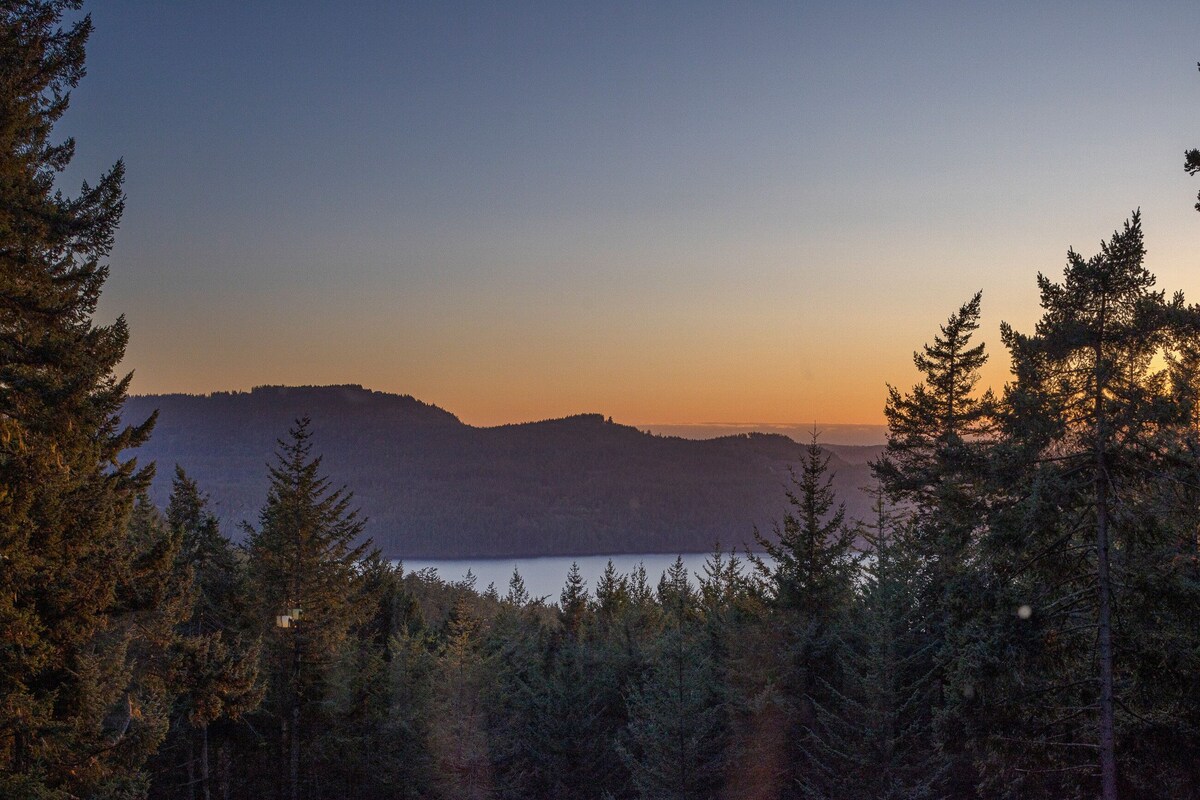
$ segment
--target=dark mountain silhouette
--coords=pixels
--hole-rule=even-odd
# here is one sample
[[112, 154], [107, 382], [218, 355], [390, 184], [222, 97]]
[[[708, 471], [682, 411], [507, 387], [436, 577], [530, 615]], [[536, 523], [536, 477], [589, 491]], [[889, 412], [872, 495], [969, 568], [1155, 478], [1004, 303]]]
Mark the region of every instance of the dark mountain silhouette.
[[[349, 486], [368, 521], [366, 531], [389, 558], [574, 555], [632, 552], [696, 552], [752, 542], [755, 525], [765, 532], [783, 515], [789, 465], [800, 463], [801, 446], [788, 437], [770, 434], [746, 434], [702, 440], [657, 436], [590, 414], [540, 422], [479, 428], [464, 424], [451, 413], [409, 397], [350, 387], [260, 387], [248, 392], [130, 397], [125, 405], [128, 421], [140, 421], [157, 408], [161, 414], [151, 440], [136, 452], [139, 460], [159, 463], [151, 497], [163, 506], [177, 462], [208, 492], [226, 533], [241, 539], [243, 520], [255, 525], [268, 488], [267, 466], [277, 442], [300, 415], [312, 417], [315, 447], [333, 484]], [[881, 448], [830, 445], [834, 484], [852, 517], [866, 517], [869, 504], [860, 489], [871, 481], [867, 463]]]

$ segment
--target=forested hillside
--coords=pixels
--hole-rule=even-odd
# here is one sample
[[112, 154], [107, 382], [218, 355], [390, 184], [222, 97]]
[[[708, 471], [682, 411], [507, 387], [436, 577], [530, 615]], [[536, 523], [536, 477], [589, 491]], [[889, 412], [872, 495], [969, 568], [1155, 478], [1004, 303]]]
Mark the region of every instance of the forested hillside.
[[[367, 520], [365, 531], [388, 557], [575, 555], [639, 552], [708, 552], [716, 542], [732, 546], [752, 542], [755, 525], [767, 532], [782, 512], [789, 467], [798, 463], [803, 447], [785, 436], [753, 434], [699, 441], [651, 435], [592, 414], [542, 422], [486, 428], [468, 426], [446, 411], [410, 397], [370, 391], [357, 386], [259, 387], [250, 392], [130, 397], [125, 407], [130, 420], [159, 412], [155, 436], [136, 451], [139, 460], [159, 463], [151, 497], [164, 506], [174, 465], [179, 464], [210, 493], [216, 513], [227, 531], [237, 532], [242, 521], [253, 521], [267, 493], [266, 465], [277, 443], [299, 416], [312, 418], [314, 444], [324, 455], [323, 466], [353, 490]], [[861, 489], [872, 482], [867, 463], [882, 447], [830, 446], [835, 488], [853, 518], [867, 514], [869, 504]]]
[[[1041, 313], [1032, 327], [999, 326], [1009, 375], [997, 392], [983, 386], [982, 291], [967, 298], [912, 354], [920, 382], [886, 390], [884, 448], [829, 448], [764, 434], [696, 441], [658, 437], [593, 416], [478, 429], [427, 403], [352, 387], [260, 388], [251, 393], [127, 398], [130, 377], [119, 371], [129, 335], [123, 316], [106, 325], [94, 320], [125, 198], [121, 161], [72, 194], [56, 188], [75, 143], [52, 135], [83, 70], [91, 23], [76, 0], [14, 0], [0, 11], [0, 800], [712, 800], [716, 798], [795, 800], [1197, 800], [1200, 789], [1200, 306], [1156, 287], [1136, 210], [1090, 257], [1069, 248], [1061, 274], [1036, 273]], [[708, 549], [718, 538], [727, 547], [750, 541], [759, 554], [713, 550], [701, 573], [689, 575], [681, 558], [660, 576], [609, 569], [591, 586], [573, 565], [555, 603], [531, 596], [515, 570], [506, 591], [405, 569], [385, 556]], [[1187, 170], [1200, 173], [1200, 151], [1189, 152]]]

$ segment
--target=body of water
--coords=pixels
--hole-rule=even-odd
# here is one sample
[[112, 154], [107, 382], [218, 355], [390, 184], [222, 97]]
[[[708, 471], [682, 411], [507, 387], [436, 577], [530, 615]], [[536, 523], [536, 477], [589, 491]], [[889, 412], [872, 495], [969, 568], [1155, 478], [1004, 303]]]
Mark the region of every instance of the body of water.
[[[572, 563], [577, 563], [586, 582], [589, 592], [593, 592], [596, 584], [610, 559], [619, 573], [628, 574], [636, 570], [639, 564], [644, 565], [651, 586], [656, 587], [663, 572], [675, 562], [676, 554], [623, 554], [613, 555], [518, 558], [436, 559], [402, 560], [405, 573], [430, 568], [436, 569], [439, 577], [450, 582], [461, 581], [469, 570], [476, 578], [475, 588], [482, 593], [491, 582], [502, 596], [506, 593], [514, 568], [518, 570], [526, 585], [527, 590], [532, 597], [547, 597], [550, 602], [557, 602]], [[695, 584], [697, 574], [702, 574], [709, 553], [680, 553]], [[746, 560], [742, 553], [738, 557]]]

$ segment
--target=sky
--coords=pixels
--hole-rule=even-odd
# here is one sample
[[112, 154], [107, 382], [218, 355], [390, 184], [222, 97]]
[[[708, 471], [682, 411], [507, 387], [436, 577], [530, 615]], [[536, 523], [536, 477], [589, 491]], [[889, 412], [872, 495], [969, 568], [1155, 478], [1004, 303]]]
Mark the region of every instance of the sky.
[[1036, 274], [1060, 275], [1069, 246], [1088, 256], [1138, 207], [1142, 210], [1149, 265], [1162, 287], [1200, 300], [1200, 216], [1192, 208], [1200, 182], [1182, 171], [1184, 149], [1200, 146], [1200, 4], [1104, 2], [655, 3], [147, 2], [87, 2], [94, 24], [86, 76], [57, 132], [77, 138], [77, 157], [60, 184], [70, 192], [124, 158], [128, 200], [98, 318], [127, 317], [132, 334], [123, 367], [134, 371], [134, 393], [242, 391], [257, 385], [350, 383], [419, 397], [480, 426], [598, 411], [626, 424], [878, 424], [889, 383], [905, 388], [917, 380], [911, 355], [977, 289], [984, 293], [981, 335], [993, 355], [983, 381], [1000, 388], [1008, 373], [997, 330], [1002, 319], [1027, 330], [1038, 317]]

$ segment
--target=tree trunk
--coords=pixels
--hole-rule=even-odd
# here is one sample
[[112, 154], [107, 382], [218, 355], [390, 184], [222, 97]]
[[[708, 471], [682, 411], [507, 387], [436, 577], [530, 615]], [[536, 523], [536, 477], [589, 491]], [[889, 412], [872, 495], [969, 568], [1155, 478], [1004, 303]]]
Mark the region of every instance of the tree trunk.
[[293, 681], [291, 719], [292, 733], [290, 755], [290, 768], [291, 800], [299, 800], [300, 793], [299, 784], [301, 731], [300, 727], [301, 655], [300, 628], [293, 630], [292, 640], [293, 648]]
[[1097, 465], [1096, 487], [1097, 509], [1098, 590], [1099, 594], [1098, 629], [1098, 648], [1100, 680], [1099, 715], [1099, 750], [1101, 774], [1102, 800], [1117, 800], [1113, 675], [1113, 655], [1111, 621], [1111, 594], [1109, 558], [1108, 489], [1102, 463]]
[[222, 741], [218, 749], [217, 763], [218, 781], [218, 788], [222, 800], [230, 800], [230, 783], [231, 757], [229, 751], [229, 746], [227, 741]]
[[203, 800], [211, 800], [209, 776], [210, 772], [209, 763], [209, 746], [208, 727], [206, 723], [201, 729], [201, 754], [200, 769], [201, 791]]
[[293, 704], [291, 712], [292, 730], [290, 756], [290, 768], [291, 800], [299, 800], [299, 777], [300, 743], [299, 727], [300, 723], [300, 709], [298, 699]]
[[1097, 557], [1098, 621], [1097, 641], [1100, 679], [1099, 706], [1099, 752], [1102, 800], [1117, 800], [1117, 776], [1116, 772], [1113, 673], [1113, 654], [1111, 620], [1110, 544], [1109, 527], [1108, 488], [1104, 394], [1106, 382], [1103, 347], [1106, 307], [1101, 306], [1099, 334], [1094, 350], [1095, 390], [1094, 404], [1095, 434], [1095, 459], [1093, 477], [1097, 515], [1096, 536]]
[[187, 797], [191, 800], [195, 800], [196, 794], [195, 755], [195, 730], [189, 725], [187, 729], [187, 754], [186, 763], [187, 785]]
[[279, 800], [286, 800], [291, 796], [287, 782], [287, 775], [284, 765], [285, 754], [289, 753], [290, 739], [289, 722], [287, 712], [287, 706], [286, 702], [281, 702], [280, 717], [280, 743], [279, 756], [277, 762], [278, 768], [276, 772]]

